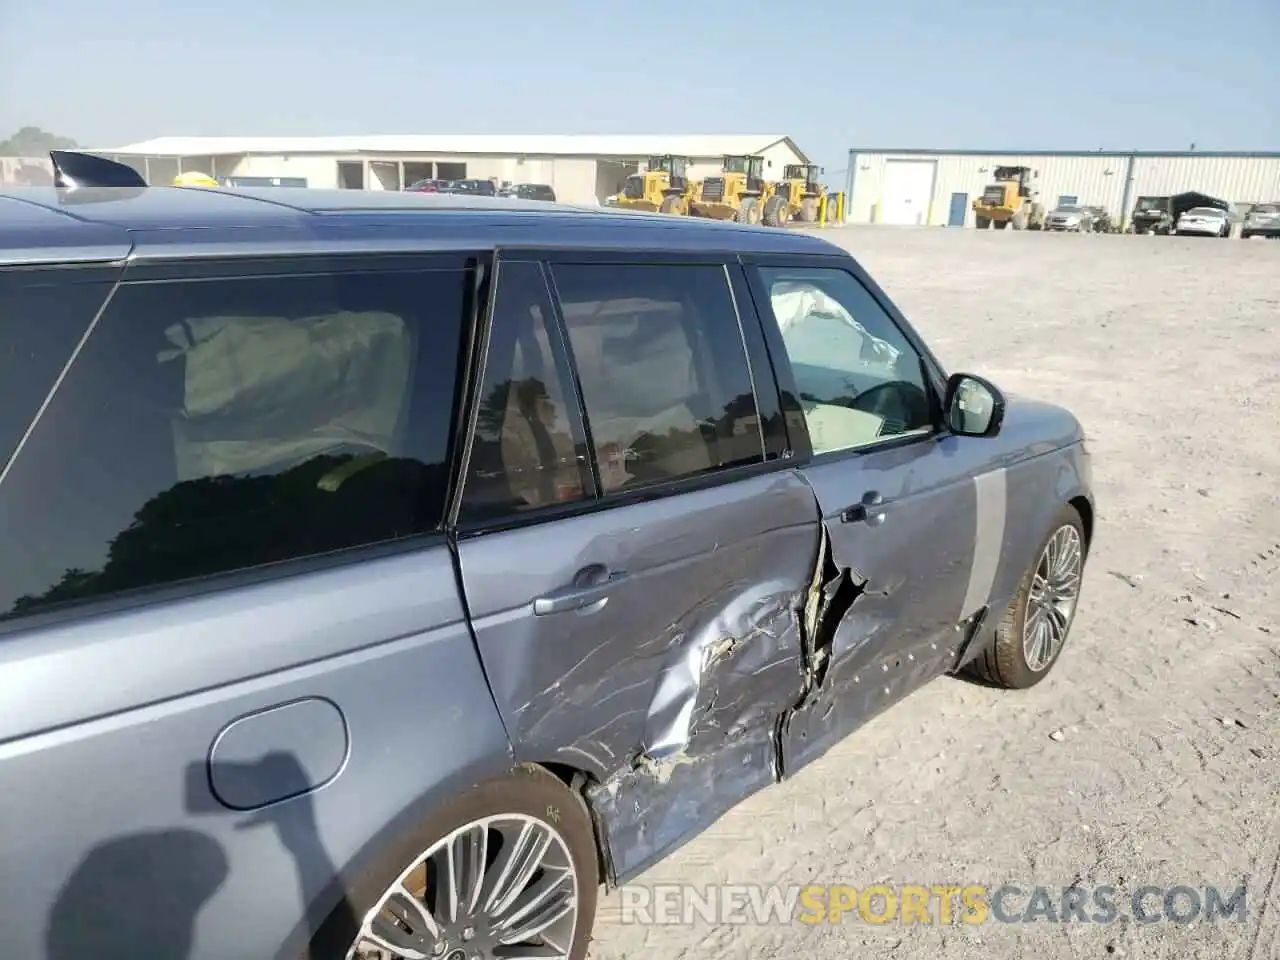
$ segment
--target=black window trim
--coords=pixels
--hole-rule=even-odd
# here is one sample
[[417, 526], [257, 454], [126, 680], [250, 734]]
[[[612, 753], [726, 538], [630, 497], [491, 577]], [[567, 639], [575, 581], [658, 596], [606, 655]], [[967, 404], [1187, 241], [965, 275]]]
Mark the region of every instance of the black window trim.
[[[570, 357], [567, 332], [552, 275], [555, 264], [638, 266], [711, 266], [725, 270], [725, 280], [734, 304], [758, 414], [762, 415], [761, 388], [777, 390], [771, 366], [758, 367], [760, 358], [753, 353], [744, 325], [754, 319], [743, 311], [748, 307], [734, 294], [733, 271], [739, 265], [737, 252], [712, 250], [666, 251], [642, 249], [526, 245], [505, 245], [494, 251], [495, 262], [536, 260], [543, 265], [559, 339]], [[725, 485], [795, 467], [794, 460], [784, 457], [769, 460], [761, 425], [762, 462], [716, 470], [654, 484], [636, 490], [601, 495], [594, 446], [587, 445], [596, 489], [593, 495], [570, 503], [555, 504], [502, 517], [462, 522], [455, 511], [451, 532], [457, 541], [637, 504], [655, 501]], [[578, 409], [570, 413], [588, 437], [577, 370], [570, 369]], [[487, 352], [493, 302], [492, 293], [484, 325], [481, 364]], [[472, 426], [483, 372], [471, 380]], [[465, 473], [469, 465], [464, 461], [459, 468]]]
[[[191, 259], [128, 263], [78, 345], [82, 347], [122, 286], [161, 282], [200, 282], [256, 278], [321, 276], [337, 273], [415, 273], [473, 269], [475, 282], [468, 301], [464, 301], [459, 356], [460, 371], [455, 384], [455, 421], [447, 461], [448, 493], [456, 487], [462, 447], [463, 402], [472, 392], [471, 377], [478, 321], [483, 315], [476, 297], [487, 291], [493, 257], [491, 250], [457, 250], [411, 254], [368, 251], [331, 255], [288, 254], [207, 260]], [[152, 584], [92, 597], [66, 601], [27, 613], [0, 615], [0, 638], [31, 630], [77, 622], [95, 616], [123, 613], [153, 605], [170, 604], [392, 557], [451, 546], [450, 503], [447, 499], [444, 520], [434, 529], [425, 529], [398, 539], [355, 546], [236, 570], [222, 571], [181, 581]], [[79, 346], [44, 404], [51, 403], [58, 388], [74, 368]]]
[[487, 530], [497, 526], [518, 525], [515, 521], [532, 514], [540, 515], [558, 509], [558, 504], [507, 517], [478, 520], [463, 519], [461, 515], [472, 454], [491, 342], [493, 317], [501, 282], [501, 268], [504, 263], [533, 263], [538, 266], [543, 284], [543, 293], [550, 310], [549, 320], [554, 328], [548, 334], [557, 341], [551, 345], [557, 353], [555, 361], [565, 363], [572, 393], [566, 399], [566, 413], [574, 436], [586, 436], [586, 452], [589, 468], [584, 477], [586, 483], [583, 499], [563, 506], [572, 508], [598, 499], [599, 477], [590, 449], [590, 436], [583, 418], [577, 374], [567, 359], [571, 356], [565, 345], [559, 308], [545, 264], [541, 259], [525, 256], [518, 252], [512, 255], [503, 250], [494, 252], [490, 265], [489, 279], [481, 310], [476, 311], [470, 343], [474, 352], [470, 358], [466, 392], [460, 411], [459, 429], [462, 440], [456, 461], [451, 461], [452, 490], [445, 527], [456, 540], [459, 530], [476, 531]]
[[814, 453], [806, 425], [803, 438], [792, 438], [802, 460], [818, 463], [865, 456], [889, 449], [934, 443], [951, 434], [943, 409], [947, 378], [946, 370], [905, 316], [854, 258], [846, 254], [821, 255], [805, 254], [743, 254], [740, 259], [745, 269], [763, 331], [775, 363], [780, 391], [789, 391], [798, 398], [794, 375], [777, 320], [773, 313], [771, 299], [760, 272], [761, 268], [807, 268], [844, 271], [867, 292], [919, 358], [928, 391], [933, 421], [929, 432], [899, 435], [848, 449]]

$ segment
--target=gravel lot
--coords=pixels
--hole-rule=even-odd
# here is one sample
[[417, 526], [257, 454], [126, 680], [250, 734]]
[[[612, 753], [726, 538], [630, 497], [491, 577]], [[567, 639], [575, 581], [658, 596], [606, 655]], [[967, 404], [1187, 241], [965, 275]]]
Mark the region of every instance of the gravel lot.
[[1280, 242], [853, 227], [823, 233], [855, 253], [931, 342], [946, 365], [987, 375], [1005, 389], [1069, 405], [1091, 436], [1099, 511], [1096, 541], [1072, 638], [1052, 677], [1031, 691], [1011, 694], [944, 677], [866, 726], [792, 781], [757, 794], [637, 883], [666, 884], [922, 884], [1115, 887], [1122, 917], [1132, 892], [1143, 886], [1247, 887], [1247, 922], [1010, 924], [870, 924], [852, 914], [842, 924], [623, 924], [618, 893], [602, 900], [592, 956], [599, 960], [757, 958], [1103, 958], [1260, 960], [1280, 957], [1280, 303]]

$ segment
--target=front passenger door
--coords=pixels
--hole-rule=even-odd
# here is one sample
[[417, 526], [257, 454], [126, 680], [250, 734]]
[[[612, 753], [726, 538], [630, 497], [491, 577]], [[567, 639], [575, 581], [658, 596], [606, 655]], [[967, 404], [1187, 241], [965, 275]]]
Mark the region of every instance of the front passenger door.
[[842, 265], [769, 263], [750, 271], [768, 335], [784, 366], [779, 378], [798, 396], [813, 457], [802, 471], [817, 496], [831, 551], [827, 575], [834, 618], [814, 641], [824, 646], [815, 692], [791, 720], [784, 742], [786, 769], [791, 774], [861, 724], [951, 665], [968, 634], [964, 625], [987, 603], [1002, 531], [977, 530], [979, 500], [1002, 499], [1003, 488], [974, 483], [967, 458], [954, 455], [957, 440], [941, 429], [937, 388], [913, 342], [854, 274]]
[[724, 263], [618, 262], [563, 254], [546, 264], [530, 254], [501, 258], [458, 529], [461, 573], [480, 654], [518, 759], [582, 771], [598, 784], [592, 795], [608, 835], [612, 865], [619, 880], [632, 875], [776, 776], [776, 719], [801, 694], [801, 643], [794, 613], [812, 572], [819, 522], [811, 490], [781, 457], [767, 462], [762, 431], [782, 428], [778, 418], [761, 418], [753, 386], [752, 370]]

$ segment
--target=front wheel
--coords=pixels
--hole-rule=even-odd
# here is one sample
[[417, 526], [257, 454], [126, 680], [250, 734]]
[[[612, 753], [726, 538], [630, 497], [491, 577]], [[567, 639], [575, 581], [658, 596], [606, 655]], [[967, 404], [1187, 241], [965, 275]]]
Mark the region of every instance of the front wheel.
[[1025, 573], [1016, 596], [1004, 611], [990, 646], [969, 665], [970, 672], [982, 679], [1009, 689], [1026, 689], [1037, 684], [1046, 677], [1064, 648], [1077, 608], [1087, 548], [1083, 523], [1079, 513], [1068, 504], [1060, 509], [1030, 569]]
[[785, 227], [788, 220], [788, 203], [782, 198], [776, 195], [771, 197], [766, 201], [763, 211], [763, 222], [765, 226], [774, 227]]
[[437, 960], [555, 957], [582, 960], [586, 956], [599, 888], [598, 857], [591, 820], [582, 798], [540, 767], [520, 766], [504, 777], [473, 787], [393, 845], [349, 892], [345, 908], [334, 912], [321, 927], [304, 958], [356, 960], [406, 960], [425, 957]]

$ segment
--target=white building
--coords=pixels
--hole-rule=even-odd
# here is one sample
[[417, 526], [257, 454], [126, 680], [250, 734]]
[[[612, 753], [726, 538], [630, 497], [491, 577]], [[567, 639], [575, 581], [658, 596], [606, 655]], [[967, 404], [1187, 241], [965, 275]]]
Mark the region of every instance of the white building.
[[1256, 202], [1280, 201], [1280, 153], [1142, 152], [1099, 152], [890, 150], [856, 148], [850, 151], [846, 185], [846, 209], [849, 222], [959, 226], [973, 226], [972, 202], [991, 181], [996, 166], [1027, 166], [1038, 173], [1036, 184], [1046, 209], [1068, 200], [1106, 208], [1115, 221], [1127, 220], [1138, 197], [1146, 195], [1164, 196], [1193, 191], [1221, 199], [1241, 207]]
[[690, 159], [689, 175], [696, 179], [719, 172], [724, 155], [762, 155], [767, 179], [780, 179], [784, 165], [810, 162], [790, 138], [780, 134], [728, 135], [652, 135], [590, 136], [490, 135], [415, 135], [323, 137], [163, 137], [116, 148], [91, 151], [133, 165], [150, 184], [168, 184], [179, 172], [198, 171], [215, 177], [260, 178], [300, 187], [397, 190], [420, 179], [482, 179], [551, 185], [562, 202], [588, 204], [618, 192], [625, 177], [643, 167], [648, 156], [673, 155]]

